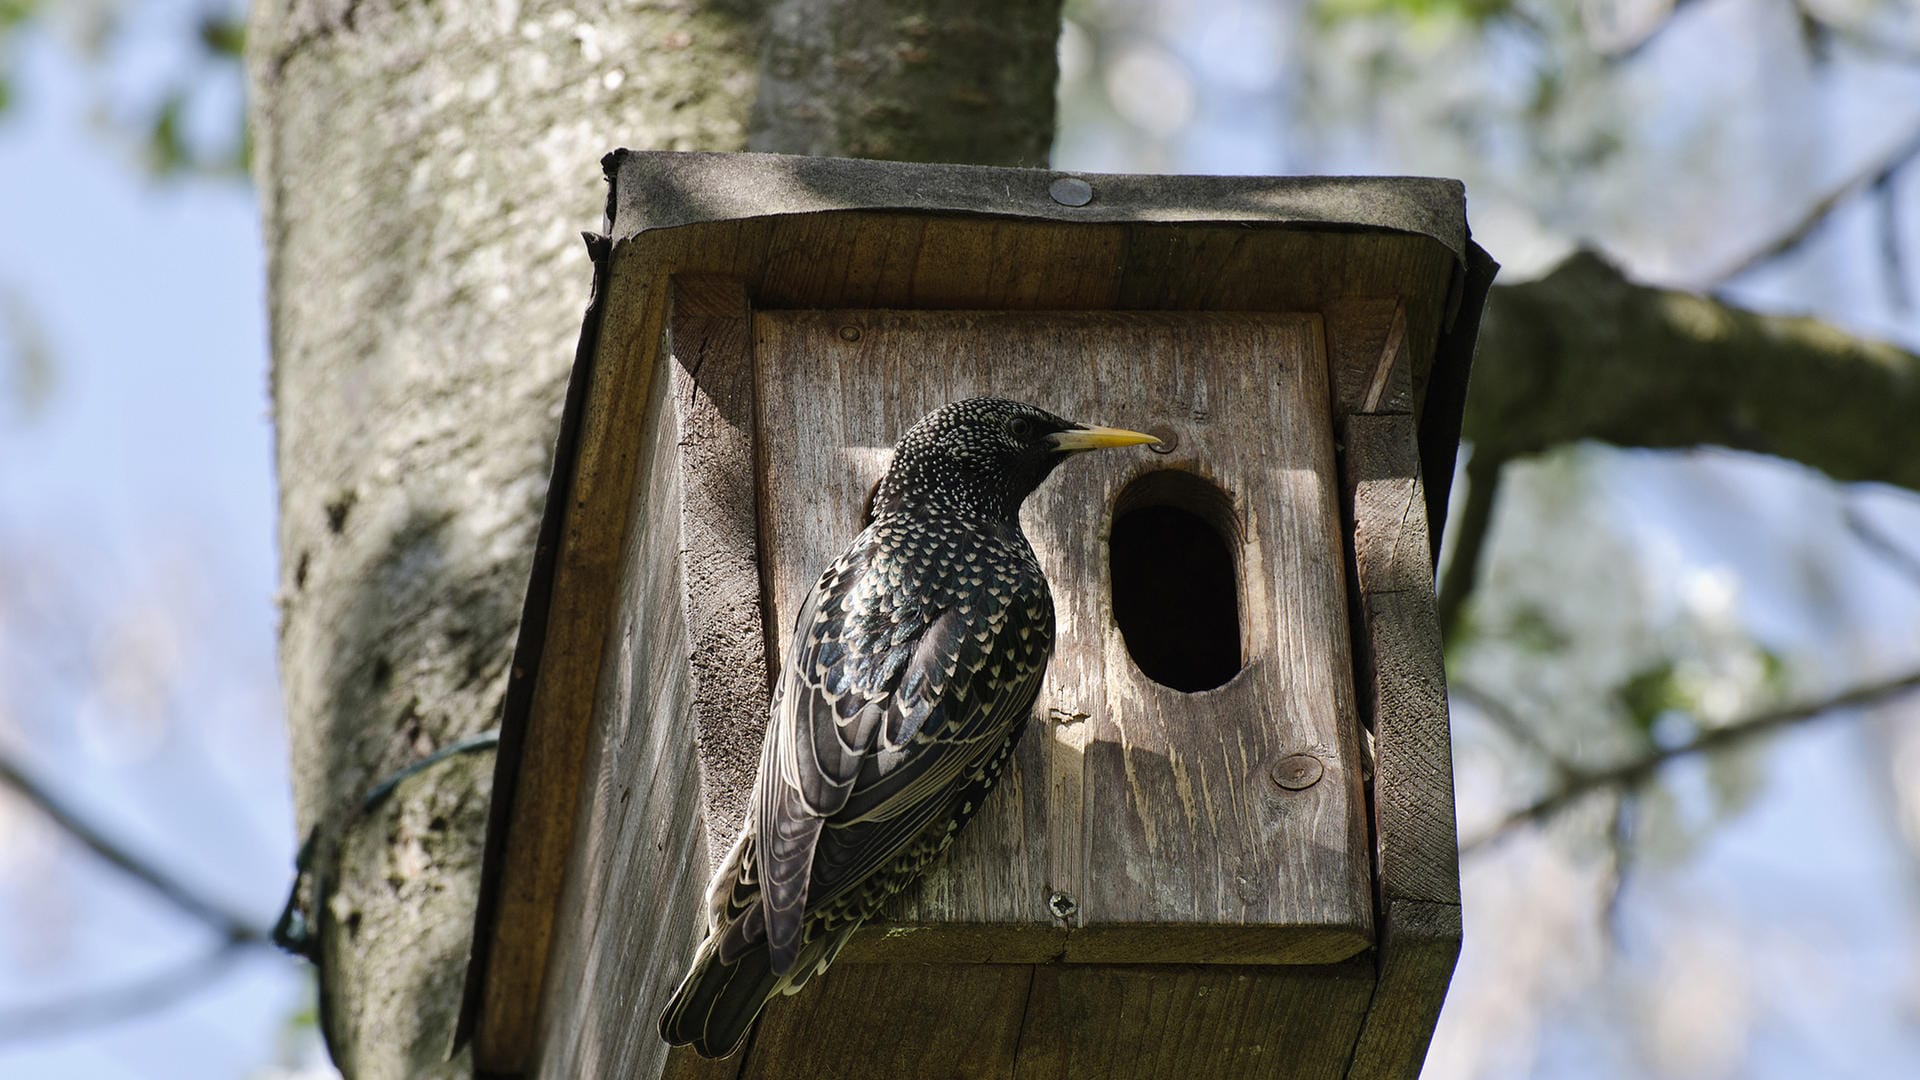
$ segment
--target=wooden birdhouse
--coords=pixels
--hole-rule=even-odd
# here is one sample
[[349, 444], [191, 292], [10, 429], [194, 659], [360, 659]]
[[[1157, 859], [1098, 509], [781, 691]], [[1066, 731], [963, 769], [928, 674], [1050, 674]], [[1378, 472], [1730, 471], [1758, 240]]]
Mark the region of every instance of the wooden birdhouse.
[[[1446, 700], [1432, 576], [1476, 325], [1493, 265], [1469, 239], [1460, 184], [1441, 180], [1125, 176], [749, 155], [620, 152], [610, 156], [607, 237], [592, 238], [597, 274], [568, 395], [505, 714], [466, 1017], [483, 1074], [532, 1077], [949, 1078], [1389, 1077], [1417, 1074], [1459, 948], [1460, 918]], [[1023, 519], [1059, 609], [1054, 659], [1010, 773], [946, 857], [800, 994], [775, 1001], [742, 1054], [712, 1063], [663, 1045], [654, 1024], [699, 938], [704, 881], [741, 821], [768, 709], [769, 677], [809, 585], [855, 534], [894, 439], [934, 406], [978, 393], [1022, 399], [1073, 419], [1158, 433], [1164, 445], [1075, 459], [1028, 501]]]

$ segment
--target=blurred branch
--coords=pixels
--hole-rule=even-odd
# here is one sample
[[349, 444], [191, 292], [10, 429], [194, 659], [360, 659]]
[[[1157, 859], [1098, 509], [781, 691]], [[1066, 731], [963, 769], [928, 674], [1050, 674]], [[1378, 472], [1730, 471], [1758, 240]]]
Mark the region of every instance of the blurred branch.
[[248, 942], [227, 940], [177, 966], [112, 988], [84, 992], [15, 1010], [0, 1012], [0, 1044], [66, 1035], [79, 1029], [116, 1022], [176, 1005], [186, 996], [208, 986], [235, 961]]
[[1897, 187], [1894, 182], [1896, 173], [1890, 172], [1879, 178], [1872, 189], [1878, 218], [1879, 249], [1882, 278], [1890, 307], [1903, 315], [1910, 310], [1911, 300], [1907, 284], [1908, 276], [1904, 254]]
[[1673, 0], [1668, 10], [1657, 19], [1653, 21], [1638, 35], [1605, 52], [1608, 62], [1622, 63], [1633, 59], [1676, 23], [1683, 10], [1691, 5], [1694, 0]]
[[1896, 539], [1873, 522], [1855, 506], [1847, 505], [1843, 510], [1843, 523], [1856, 541], [1913, 581], [1916, 585], [1920, 585], [1920, 555], [1903, 547]]
[[1632, 790], [1623, 790], [1616, 795], [1609, 830], [1609, 847], [1613, 861], [1602, 917], [1605, 932], [1615, 945], [1620, 941], [1622, 901], [1632, 869], [1632, 848], [1633, 814], [1636, 808], [1636, 798]]
[[1916, 128], [1904, 137], [1891, 143], [1887, 151], [1813, 203], [1790, 225], [1772, 240], [1706, 273], [1703, 277], [1709, 288], [1716, 288], [1761, 266], [1791, 253], [1817, 231], [1837, 208], [1857, 196], [1891, 182], [1894, 176], [1920, 153], [1920, 128]]
[[117, 844], [65, 804], [56, 794], [27, 774], [4, 754], [0, 754], [0, 782], [14, 789], [64, 832], [108, 863], [140, 883], [179, 910], [210, 927], [229, 945], [265, 944], [268, 933], [249, 920], [201, 894]]
[[1468, 680], [1450, 676], [1448, 692], [1450, 696], [1471, 706], [1512, 739], [1548, 763], [1563, 780], [1570, 780], [1579, 774], [1577, 768], [1543, 740], [1534, 726], [1506, 702]]
[[1443, 640], [1451, 639], [1459, 628], [1466, 601], [1477, 586], [1485, 541], [1489, 531], [1505, 464], [1504, 460], [1489, 452], [1485, 453], [1476, 445], [1470, 454], [1466, 469], [1467, 491], [1452, 553], [1441, 579], [1437, 600], [1437, 609]]
[[1875, 481], [1920, 491], [1920, 456], [1910, 452], [1914, 416], [1920, 416], [1920, 357], [1896, 346], [1864, 339], [1816, 319], [1758, 314], [1695, 294], [1634, 284], [1602, 256], [1583, 250], [1537, 281], [1494, 289], [1479, 338], [1463, 430], [1475, 453], [1510, 460], [1583, 439], [1648, 449], [1679, 449], [1713, 445], [1770, 454], [1802, 463], [1842, 482]]
[[1700, 732], [1692, 740], [1669, 747], [1659, 748], [1646, 755], [1609, 768], [1574, 773], [1573, 777], [1554, 791], [1513, 812], [1487, 832], [1462, 844], [1462, 853], [1470, 853], [1524, 826], [1548, 821], [1592, 793], [1613, 790], [1627, 795], [1646, 782], [1668, 763], [1681, 758], [1727, 750], [1786, 727], [1830, 716], [1846, 710], [1873, 707], [1920, 689], [1920, 670], [1901, 677], [1860, 687], [1825, 700], [1768, 711]]

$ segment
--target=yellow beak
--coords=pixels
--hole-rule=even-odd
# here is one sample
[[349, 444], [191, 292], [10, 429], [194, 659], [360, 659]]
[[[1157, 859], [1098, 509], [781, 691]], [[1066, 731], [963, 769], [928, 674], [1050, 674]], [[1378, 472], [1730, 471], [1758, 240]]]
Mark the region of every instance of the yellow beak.
[[1162, 441], [1155, 436], [1135, 431], [1107, 427], [1089, 426], [1054, 433], [1048, 436], [1055, 448], [1063, 452], [1069, 452], [1147, 444], [1156, 446]]

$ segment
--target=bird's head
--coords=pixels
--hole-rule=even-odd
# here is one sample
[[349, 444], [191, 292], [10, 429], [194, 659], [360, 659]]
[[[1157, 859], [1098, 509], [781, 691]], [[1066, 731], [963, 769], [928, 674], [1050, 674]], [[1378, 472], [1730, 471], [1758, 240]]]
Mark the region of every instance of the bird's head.
[[935, 510], [1002, 521], [1016, 517], [1023, 502], [1062, 461], [1076, 453], [1093, 449], [1159, 443], [1154, 436], [1127, 430], [1079, 424], [1030, 405], [1005, 399], [978, 397], [950, 403], [921, 418], [896, 444], [891, 464], [874, 497], [875, 515], [912, 509]]

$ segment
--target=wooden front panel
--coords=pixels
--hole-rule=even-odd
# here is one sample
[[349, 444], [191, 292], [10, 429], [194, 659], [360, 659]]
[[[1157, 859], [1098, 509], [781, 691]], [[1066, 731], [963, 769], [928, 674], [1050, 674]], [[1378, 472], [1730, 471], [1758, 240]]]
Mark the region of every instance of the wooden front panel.
[[[925, 412], [956, 398], [986, 393], [1023, 399], [1078, 420], [1138, 428], [1169, 427], [1180, 440], [1173, 454], [1107, 450], [1066, 464], [1028, 504], [1023, 522], [1053, 586], [1058, 613], [1056, 653], [1015, 767], [943, 864], [895, 905], [892, 924], [872, 927], [848, 950], [843, 966], [866, 957], [1095, 962], [1332, 963], [1371, 943], [1370, 862], [1358, 752], [1325, 358], [1317, 317], [1284, 315], [811, 311], [754, 315], [762, 557], [771, 586], [769, 623], [783, 642], [806, 589], [860, 528], [863, 505], [895, 439]], [[1131, 479], [1156, 469], [1190, 470], [1226, 490], [1237, 522], [1244, 670], [1219, 689], [1188, 695], [1157, 684], [1136, 669], [1111, 615], [1106, 540], [1117, 496]], [[1276, 765], [1304, 753], [1322, 766], [1318, 782], [1293, 791], [1272, 779]], [[1056, 893], [1071, 905], [1064, 919], [1049, 909]]]

